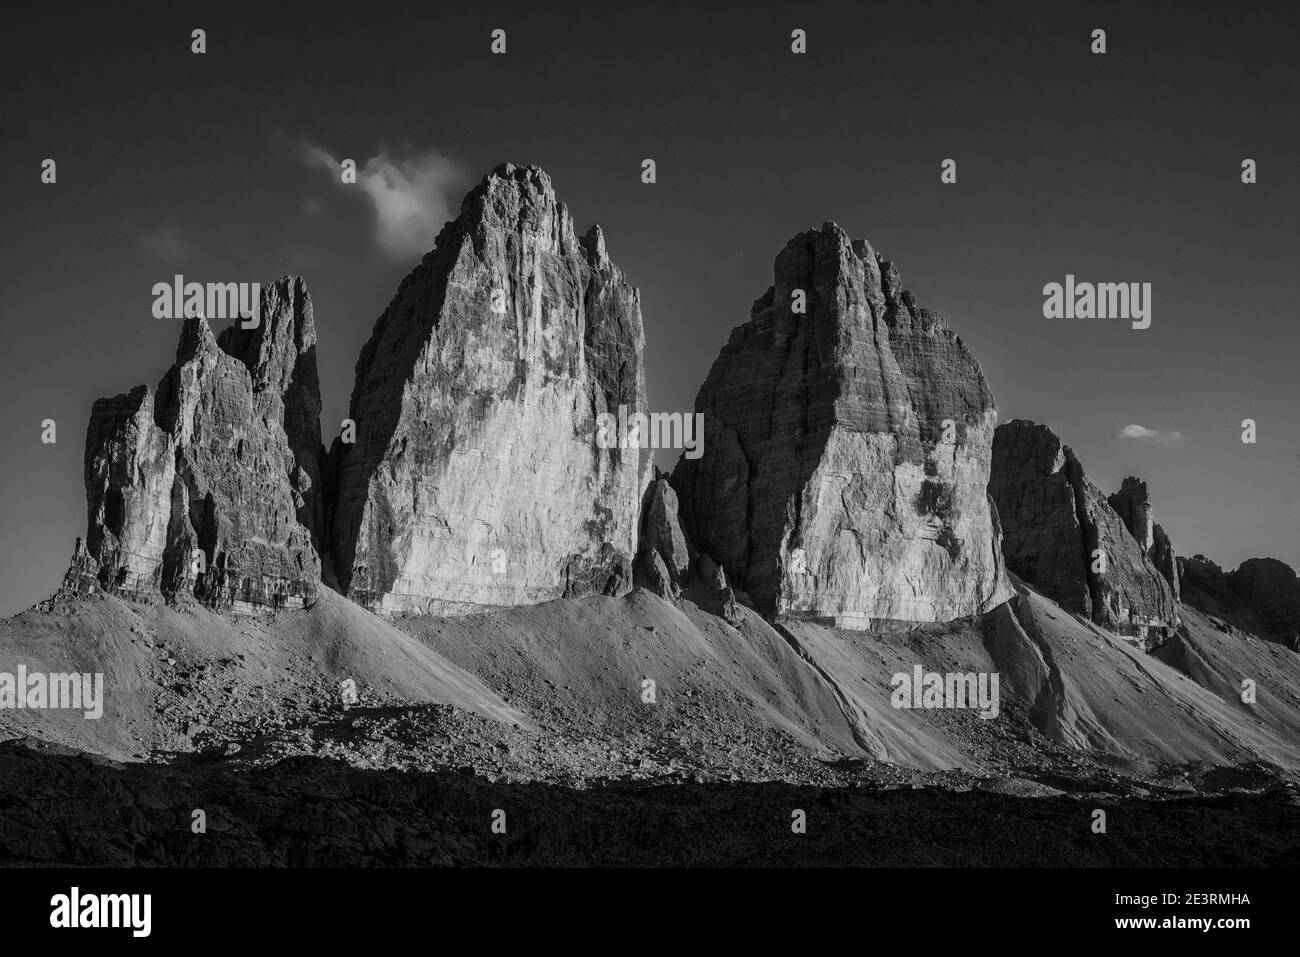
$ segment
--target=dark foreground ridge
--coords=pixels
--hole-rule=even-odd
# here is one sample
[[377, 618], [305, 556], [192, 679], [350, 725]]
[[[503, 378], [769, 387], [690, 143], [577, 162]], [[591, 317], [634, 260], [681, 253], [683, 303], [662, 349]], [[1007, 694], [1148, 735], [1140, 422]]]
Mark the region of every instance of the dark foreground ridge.
[[[1037, 781], [1031, 769], [1018, 781], [953, 778], [944, 786], [828, 788], [773, 783], [649, 784], [616, 781], [586, 791], [539, 783], [501, 784], [469, 774], [358, 770], [328, 759], [296, 758], [258, 769], [213, 759], [176, 765], [114, 764], [69, 754], [39, 754], [16, 742], [0, 744], [0, 864], [8, 866], [413, 866], [1080, 866], [1084, 867], [1293, 866], [1300, 864], [1300, 833], [1293, 826], [1300, 803], [1300, 790], [1261, 768], [1206, 768], [1175, 786], [1140, 785], [1117, 778]], [[1107, 807], [1107, 834], [1092, 833], [1093, 810]], [[205, 810], [207, 833], [191, 831], [193, 809]], [[506, 834], [492, 833], [493, 811], [504, 811]], [[806, 812], [806, 834], [791, 830], [795, 810]]]

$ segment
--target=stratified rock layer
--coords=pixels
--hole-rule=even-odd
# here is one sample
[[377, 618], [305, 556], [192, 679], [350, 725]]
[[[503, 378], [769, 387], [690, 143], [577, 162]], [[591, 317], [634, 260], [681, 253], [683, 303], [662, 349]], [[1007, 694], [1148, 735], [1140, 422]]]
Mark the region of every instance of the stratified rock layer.
[[175, 363], [152, 393], [146, 386], [94, 403], [86, 439], [85, 475], [88, 503], [88, 528], [84, 546], [79, 543], [65, 587], [80, 590], [92, 585], [133, 596], [190, 594], [209, 605], [241, 608], [299, 606], [315, 599], [320, 577], [318, 551], [313, 542], [321, 533], [319, 398], [311, 301], [301, 279], [285, 278], [261, 289], [259, 325], [253, 329], [229, 328], [216, 340], [204, 318], [185, 319]]
[[493, 606], [530, 604], [564, 596], [623, 593], [630, 587], [641, 501], [651, 463], [635, 449], [600, 449], [595, 440], [597, 416], [626, 405], [629, 412], [644, 411], [643, 334], [638, 293], [609, 259], [598, 226], [578, 240], [571, 218], [542, 170], [508, 165], [499, 167], [466, 197], [458, 218], [443, 229], [432, 252], [405, 278], [358, 359], [350, 415], [356, 424], [356, 443], [331, 450], [337, 469], [332, 551], [339, 585], [351, 599], [379, 612], [456, 614]]
[[1144, 483], [1125, 483], [1125, 491], [1116, 496], [1127, 517], [1119, 515], [1103, 493], [1087, 480], [1080, 460], [1050, 429], [1022, 419], [1000, 425], [994, 434], [992, 466], [989, 488], [1002, 523], [1004, 552], [1008, 569], [1059, 605], [1118, 633], [1155, 644], [1180, 623], [1172, 584], [1148, 555], [1148, 548], [1158, 551], [1162, 562], [1173, 553], [1166, 536], [1154, 525]]
[[818, 618], [846, 628], [864, 628], [880, 620], [942, 621], [985, 611], [1012, 594], [1002, 570], [997, 527], [985, 490], [996, 407], [975, 359], [939, 316], [918, 306], [891, 264], [882, 260], [865, 240], [853, 240], [835, 223], [794, 236], [775, 260], [775, 284], [754, 304], [749, 321], [734, 330], [697, 396], [695, 409], [705, 415], [704, 453], [698, 460], [683, 458], [673, 473], [687, 534], [766, 615]]

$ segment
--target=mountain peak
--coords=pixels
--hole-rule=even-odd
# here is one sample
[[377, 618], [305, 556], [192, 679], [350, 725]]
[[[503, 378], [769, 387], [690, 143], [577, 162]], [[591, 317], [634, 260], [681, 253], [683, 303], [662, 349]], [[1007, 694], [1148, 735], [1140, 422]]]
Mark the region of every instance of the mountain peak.
[[705, 426], [704, 457], [680, 460], [672, 478], [691, 538], [765, 614], [823, 619], [845, 628], [865, 628], [880, 620], [943, 621], [984, 611], [1011, 595], [1001, 564], [998, 535], [985, 490], [996, 407], [978, 365], [960, 340], [898, 288], [897, 275], [869, 246], [830, 222], [792, 237], [775, 258], [773, 284], [752, 308], [750, 320], [734, 329], [695, 400]]
[[333, 529], [334, 561], [340, 585], [352, 599], [382, 613], [457, 613], [497, 605], [529, 604], [567, 595], [621, 594], [629, 588], [641, 497], [648, 477], [649, 455], [641, 462], [640, 449], [604, 448], [595, 442], [598, 416], [645, 409], [642, 326], [638, 295], [608, 259], [602, 231], [596, 226], [579, 242], [566, 207], [556, 199], [549, 176], [537, 167], [503, 164], [467, 195], [457, 220], [444, 230], [435, 249], [402, 283], [358, 360], [350, 417], [357, 423], [356, 444], [333, 452], [337, 491]]

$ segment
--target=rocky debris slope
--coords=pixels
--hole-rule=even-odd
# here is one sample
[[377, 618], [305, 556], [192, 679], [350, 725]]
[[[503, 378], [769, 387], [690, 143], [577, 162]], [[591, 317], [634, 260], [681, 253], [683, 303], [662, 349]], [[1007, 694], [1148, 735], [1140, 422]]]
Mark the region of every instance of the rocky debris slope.
[[[144, 606], [106, 596], [0, 622], [2, 660], [51, 671], [106, 665], [105, 720], [89, 722], [55, 710], [0, 711], [0, 746], [0, 804], [5, 810], [0, 855], [6, 864], [242, 864], [697, 862], [858, 860], [877, 863], [1116, 862], [1106, 842], [1060, 840], [1060, 827], [1099, 806], [1116, 809], [1142, 835], [1140, 851], [1125, 844], [1121, 862], [1292, 861], [1295, 841], [1277, 843], [1295, 813], [1300, 656], [1230, 630], [1191, 610], [1176, 636], [1149, 655], [1019, 585], [1016, 598], [983, 616], [865, 635], [798, 620], [775, 626], [751, 613], [736, 627], [688, 599], [668, 603], [645, 591], [440, 619], [426, 616], [386, 622], [328, 593], [312, 608], [238, 620], [200, 607]], [[893, 709], [890, 675], [919, 666], [928, 672], [1001, 674], [999, 713], [988, 721], [965, 709]], [[809, 834], [836, 833], [814, 856], [773, 844], [795, 807], [809, 809]], [[114, 757], [138, 758], [146, 740], [164, 761], [119, 763], [68, 754], [36, 738]], [[511, 837], [489, 841], [486, 808], [505, 808]], [[899, 850], [885, 838], [898, 827], [931, 836]], [[1258, 699], [1248, 705], [1238, 694], [1242, 675], [1258, 682]], [[344, 709], [337, 684], [354, 679], [358, 702]], [[961, 837], [973, 815], [985, 824], [975, 845]], [[207, 834], [192, 834], [191, 811], [205, 808]], [[848, 857], [841, 855], [847, 826], [861, 830]]]
[[[1246, 706], [1232, 690], [1201, 685], [1099, 626], [1075, 617], [1020, 583], [1015, 598], [979, 618], [914, 627], [893, 635], [868, 636], [798, 620], [778, 626], [805, 659], [836, 692], [865, 752], [909, 767], [979, 769], [1000, 767], [1027, 746], [1038, 756], [1024, 760], [1051, 763], [1057, 747], [1079, 759], [1115, 759], [1134, 767], [1198, 761], [1226, 764], [1259, 761], [1300, 770], [1300, 751], [1294, 741], [1300, 717], [1290, 690], [1300, 678], [1300, 661], [1277, 660], [1258, 648], [1244, 649], [1232, 664], [1255, 662], [1253, 673], [1267, 676], [1270, 703], [1284, 702], [1268, 711]], [[890, 676], [911, 673], [919, 665], [925, 673], [999, 675], [999, 714], [987, 720], [968, 710], [941, 707], [910, 710], [892, 707]], [[1207, 656], [1225, 673], [1232, 670], [1216, 646]]]
[[[1277, 642], [1265, 640], [1188, 606], [1182, 608], [1183, 620], [1175, 636], [1151, 652], [1151, 657], [1181, 672], [1198, 685], [1213, 693], [1234, 710], [1255, 720], [1260, 728], [1277, 729], [1300, 728], [1300, 657]], [[1293, 731], [1284, 731], [1283, 736], [1292, 754], [1291, 761], [1277, 762], [1283, 766], [1300, 764], [1300, 737]], [[1249, 702], [1243, 700], [1244, 682], [1248, 678], [1253, 684]]]
[[[1225, 641], [1197, 615], [1180, 622], [1174, 636], [1149, 653], [1107, 629], [1067, 613], [1022, 583], [1016, 598], [984, 618], [985, 643], [1002, 678], [1002, 695], [1014, 701], [1030, 702], [1030, 718], [1052, 740], [1087, 753], [1108, 755], [1132, 762], [1182, 763], [1195, 760], [1224, 765], [1258, 761], [1299, 771], [1300, 698], [1294, 690], [1300, 682], [1300, 658], [1274, 653], [1259, 643]], [[1235, 688], [1188, 673], [1160, 652], [1181, 640], [1196, 643], [1214, 671], [1229, 675], [1243, 666], [1260, 680], [1259, 706], [1242, 702], [1239, 678]]]
[[1295, 571], [1283, 562], [1269, 558], [1249, 558], [1231, 573], [1225, 573], [1217, 564], [1199, 554], [1188, 558], [1178, 558], [1178, 566], [1184, 602], [1205, 613], [1232, 623], [1241, 629], [1300, 650], [1300, 580]]
[[0, 736], [24, 735], [120, 760], [143, 760], [198, 749], [222, 750], [231, 742], [249, 751], [258, 739], [318, 725], [343, 713], [344, 682], [351, 681], [359, 705], [375, 708], [444, 705], [478, 715], [491, 727], [530, 727], [530, 720], [489, 689], [489, 685], [452, 664], [445, 657], [326, 588], [311, 608], [235, 617], [191, 603], [185, 606], [161, 602], [141, 604], [112, 595], [62, 602], [49, 612], [31, 611], [0, 621], [0, 670], [13, 673], [20, 664], [30, 673], [102, 673], [102, 718], [88, 720], [80, 709], [0, 709]]
[[[412, 616], [387, 622], [326, 589], [312, 607], [237, 619], [196, 605], [140, 604], [102, 595], [0, 621], [0, 671], [103, 672], [103, 718], [87, 719], [77, 709], [0, 709], [0, 738], [22, 735], [120, 759], [165, 759], [178, 752], [236, 753], [256, 762], [306, 755], [340, 758], [361, 767], [424, 770], [467, 767], [513, 780], [584, 786], [606, 779], [773, 780], [849, 784], [882, 768], [1012, 775], [1025, 766], [1070, 773], [1111, 763], [1147, 775], [1155, 764], [1265, 762], [1300, 771], [1300, 657], [1276, 644], [1240, 636], [1190, 611], [1163, 661], [1023, 587], [1015, 599], [982, 616], [861, 633], [800, 619], [774, 623], [724, 597], [725, 574], [702, 555], [696, 571], [679, 597], [668, 602], [641, 588], [621, 598], [598, 596], [454, 617]], [[924, 673], [1000, 676], [996, 713], [982, 718], [973, 707], [897, 707], [894, 677]], [[1240, 700], [1241, 677], [1257, 681], [1257, 703]], [[357, 703], [345, 708], [345, 682], [355, 689]]]
[[145, 386], [94, 403], [86, 438], [85, 471], [89, 526], [84, 543], [79, 540], [63, 592], [99, 589], [135, 597], [192, 595], [207, 605], [248, 610], [257, 607], [299, 607], [315, 599], [320, 579], [321, 485], [320, 403], [311, 300], [301, 279], [285, 277], [261, 289], [259, 324], [251, 330], [232, 326], [215, 339], [205, 318], [185, 319], [174, 364], [153, 392]]
[[795, 236], [776, 258], [774, 285], [753, 305], [750, 320], [734, 330], [697, 395], [695, 409], [704, 414], [704, 456], [680, 461], [672, 477], [692, 544], [719, 564], [734, 587], [747, 592], [760, 612], [779, 617], [808, 617], [859, 630], [882, 620], [944, 621], [990, 609], [1011, 594], [1001, 566], [998, 528], [985, 491], [996, 409], [978, 363], [939, 316], [917, 305], [892, 264], [881, 259], [870, 245], [831, 223]]
[[645, 411], [643, 332], [638, 293], [609, 259], [599, 226], [579, 238], [546, 173], [536, 168], [504, 165], [489, 175], [465, 199], [458, 218], [443, 229], [432, 252], [404, 279], [358, 359], [349, 416], [357, 423], [355, 445], [336, 441], [330, 455], [338, 493], [332, 519], [334, 563], [339, 585], [348, 596], [370, 609], [386, 613], [452, 614], [588, 594], [622, 594], [630, 588], [640, 506], [651, 462], [636, 449], [597, 447], [597, 416]]
[[989, 491], [997, 507], [1003, 531], [1003, 550], [1009, 570], [1065, 609], [1084, 616], [1109, 629], [1151, 646], [1169, 636], [1179, 623], [1178, 604], [1167, 571], [1173, 552], [1167, 538], [1152, 522], [1144, 484], [1127, 484], [1114, 498], [1129, 518], [1121, 517], [1103, 493], [1087, 480], [1078, 457], [1048, 427], [1024, 420], [1014, 420], [997, 427], [994, 437]]

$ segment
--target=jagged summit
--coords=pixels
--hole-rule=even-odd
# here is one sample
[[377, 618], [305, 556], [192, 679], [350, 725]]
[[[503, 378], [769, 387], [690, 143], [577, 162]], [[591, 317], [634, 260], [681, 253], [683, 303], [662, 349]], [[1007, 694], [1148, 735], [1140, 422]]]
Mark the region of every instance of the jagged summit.
[[936, 314], [921, 308], [902, 286], [897, 270], [867, 243], [830, 222], [792, 237], [775, 259], [773, 285], [754, 303], [749, 321], [735, 328], [696, 398], [696, 411], [705, 414], [705, 453], [700, 460], [681, 459], [673, 474], [685, 524], [697, 547], [723, 566], [728, 580], [746, 591], [764, 613], [825, 619], [844, 627], [861, 628], [880, 620], [943, 621], [987, 610], [1011, 595], [1000, 564], [999, 533], [985, 492], [991, 437], [998, 413], [975, 359]]
[[145, 386], [94, 403], [86, 438], [85, 472], [88, 506], [87, 536], [77, 549], [65, 587], [77, 591], [93, 588], [135, 596], [192, 594], [208, 604], [243, 608], [296, 606], [313, 601], [320, 580], [317, 541], [321, 535], [319, 397], [311, 300], [301, 278], [286, 277], [260, 288], [260, 324], [254, 329], [228, 328], [218, 338], [201, 316], [183, 320], [175, 362], [152, 392]]
[[595, 227], [580, 241], [544, 170], [505, 164], [488, 175], [465, 198], [458, 217], [443, 229], [434, 248], [404, 280], [359, 357], [349, 416], [358, 424], [355, 446], [336, 442], [330, 456], [337, 490], [332, 522], [334, 560], [340, 586], [354, 600], [379, 611], [455, 613], [496, 605], [528, 604], [566, 595], [624, 592], [629, 587], [641, 496], [650, 466], [637, 451], [596, 447], [596, 416], [625, 407], [644, 411], [643, 334], [638, 295], [609, 260], [602, 232]]
[[[287, 276], [262, 289], [260, 327], [219, 332], [197, 317], [180, 324], [176, 360], [157, 385], [96, 402], [86, 438], [87, 527], [65, 589], [197, 601], [222, 611], [311, 607], [242, 623], [204, 609], [106, 600], [47, 607], [0, 623], [5, 654], [50, 670], [101, 670], [114, 687], [102, 724], [37, 710], [0, 714], [0, 729], [125, 757], [238, 743], [256, 728], [257, 756], [312, 752], [419, 768], [476, 753], [472, 765], [564, 782], [659, 774], [640, 754], [684, 754], [720, 778], [862, 784], [861, 766], [997, 773], [1039, 756], [1049, 772], [1187, 762], [1296, 764], [1295, 655], [1247, 637], [1235, 625], [1297, 648], [1300, 579], [1281, 563], [1253, 559], [1228, 576], [1204, 559], [1175, 560], [1144, 482], [1131, 476], [1109, 497], [1086, 480], [1081, 462], [1049, 429], [1021, 419], [998, 428], [996, 405], [975, 359], [941, 317], [917, 304], [892, 263], [833, 223], [795, 235], [775, 258], [772, 282], [721, 351], [697, 397], [705, 438], [669, 477], [652, 473], [648, 451], [597, 442], [601, 414], [646, 410], [640, 298], [611, 260], [599, 226], [580, 235], [542, 170], [505, 165], [483, 179], [397, 291], [358, 358], [347, 430], [322, 463], [313, 310], [303, 281]], [[899, 709], [889, 687], [916, 668], [1002, 678], [995, 733], [959, 716]], [[338, 721], [337, 691], [349, 680], [393, 737], [377, 739]], [[649, 728], [635, 689], [650, 675], [666, 719]], [[1258, 703], [1239, 698], [1241, 675], [1258, 679]], [[629, 595], [634, 561], [645, 590]], [[873, 628], [869, 642], [844, 630]]]
[[302, 279], [286, 276], [261, 288], [261, 324], [248, 330], [237, 323], [215, 336], [205, 318], [187, 318], [181, 325], [175, 363], [153, 392], [146, 387], [95, 404], [87, 437], [88, 530], [72, 562], [65, 590], [97, 588], [139, 596], [191, 595], [208, 604], [246, 609], [310, 603], [322, 578], [375, 611], [458, 611], [592, 593], [626, 592], [649, 459], [636, 448], [598, 448], [594, 438], [600, 413], [644, 410], [643, 336], [638, 294], [611, 260], [599, 225], [579, 237], [547, 174], [538, 167], [503, 164], [482, 179], [417, 267], [404, 279], [358, 359], [349, 416], [355, 424], [355, 443], [337, 440], [326, 461], [318, 428], [321, 405], [311, 301]]
[[[322, 452], [313, 304], [303, 279], [286, 275], [261, 288], [259, 325], [234, 324], [217, 334], [201, 316], [181, 321], [175, 362], [157, 384], [95, 402], [86, 439], [87, 534], [78, 544], [63, 591], [103, 590], [133, 596], [190, 596], [215, 607], [247, 610], [311, 604], [324, 580], [366, 608], [388, 614], [450, 614], [592, 594], [621, 595], [631, 586], [633, 558], [657, 592], [674, 600], [695, 580], [738, 622], [742, 600], [774, 618], [806, 618], [859, 629], [881, 621], [946, 621], [991, 610], [1013, 594], [1002, 564], [1054, 600], [1112, 630], [1153, 642], [1178, 627], [1180, 590], [1188, 586], [1197, 607], [1289, 644], [1300, 629], [1300, 580], [1282, 563], [1253, 559], [1228, 576], [1207, 560], [1179, 560], [1153, 512], [1147, 484], [1132, 475], [1109, 497], [1087, 482], [1079, 459], [1048, 428], [1020, 419], [996, 428], [997, 408], [977, 361], [940, 315], [918, 305], [893, 263], [831, 220], [793, 236], [774, 259], [773, 282], [731, 334], [696, 398], [704, 423], [703, 458], [682, 458], [669, 480], [652, 481], [649, 451], [596, 441], [600, 416], [646, 411], [640, 296], [611, 258], [598, 224], [580, 235], [544, 169], [503, 163], [471, 189], [431, 250], [401, 283], [358, 357], [349, 414], [356, 432]], [[1091, 570], [1097, 548], [1108, 564]]]

